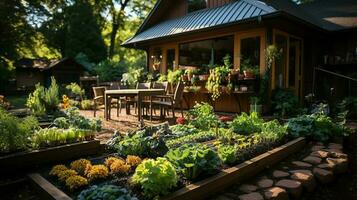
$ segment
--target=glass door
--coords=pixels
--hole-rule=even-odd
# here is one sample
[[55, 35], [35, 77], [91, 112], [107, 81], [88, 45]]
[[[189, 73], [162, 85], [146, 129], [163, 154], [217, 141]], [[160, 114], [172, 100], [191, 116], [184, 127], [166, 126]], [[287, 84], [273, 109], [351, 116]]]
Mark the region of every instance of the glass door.
[[175, 49], [168, 49], [166, 53], [166, 62], [167, 70], [173, 70], [175, 66]]

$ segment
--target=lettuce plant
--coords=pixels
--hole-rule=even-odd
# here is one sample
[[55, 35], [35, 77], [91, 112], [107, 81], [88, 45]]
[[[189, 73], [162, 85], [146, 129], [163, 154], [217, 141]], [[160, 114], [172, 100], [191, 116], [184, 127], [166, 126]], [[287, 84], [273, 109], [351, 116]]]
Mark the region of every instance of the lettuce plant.
[[238, 159], [237, 154], [237, 150], [238, 150], [237, 146], [233, 145], [219, 145], [217, 149], [217, 152], [219, 156], [223, 163], [228, 165], [232, 165], [236, 163]]
[[132, 183], [140, 185], [143, 190], [144, 195], [149, 198], [153, 198], [158, 196], [167, 194], [172, 188], [176, 186], [178, 179], [174, 166], [167, 160], [164, 158], [160, 157], [155, 160], [151, 159], [144, 160], [141, 164], [139, 164], [135, 171], [134, 175], [132, 177]]
[[231, 124], [231, 128], [233, 128], [234, 132], [240, 134], [250, 134], [254, 133], [261, 132], [261, 127], [264, 121], [263, 119], [259, 118], [258, 114], [256, 112], [252, 112], [250, 115], [243, 113], [239, 116], [236, 117]]
[[194, 144], [190, 145], [184, 145], [176, 149], [171, 150], [166, 154], [166, 158], [173, 164], [178, 172], [186, 178], [190, 180], [197, 179], [195, 178], [199, 177], [202, 173], [211, 174], [215, 173], [221, 164], [221, 161], [217, 153], [207, 146], [200, 144]]

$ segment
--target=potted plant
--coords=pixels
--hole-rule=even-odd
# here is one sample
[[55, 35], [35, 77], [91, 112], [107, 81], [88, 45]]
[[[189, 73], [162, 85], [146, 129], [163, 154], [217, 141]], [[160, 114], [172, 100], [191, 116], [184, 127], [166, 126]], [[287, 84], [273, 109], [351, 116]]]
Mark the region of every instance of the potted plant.
[[190, 81], [191, 81], [193, 74], [193, 69], [189, 68], [185, 70], [185, 75], [187, 75], [187, 80]]
[[260, 115], [262, 112], [262, 108], [261, 99], [257, 96], [252, 96], [250, 99], [250, 113], [255, 112], [259, 113]]
[[249, 59], [244, 59], [246, 60], [242, 60], [241, 65], [241, 70], [243, 73], [245, 78], [249, 79], [250, 78], [255, 78], [255, 75], [258, 74], [259, 74], [259, 66], [257, 66], [251, 65]]

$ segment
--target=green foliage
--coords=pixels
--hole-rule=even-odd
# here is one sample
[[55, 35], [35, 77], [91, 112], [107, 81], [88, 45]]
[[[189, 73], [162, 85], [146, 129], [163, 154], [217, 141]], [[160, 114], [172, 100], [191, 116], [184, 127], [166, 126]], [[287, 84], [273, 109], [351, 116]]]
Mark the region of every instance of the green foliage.
[[28, 138], [35, 130], [39, 129], [39, 123], [35, 117], [27, 117], [23, 119], [20, 119], [10, 114], [1, 108], [0, 109], [0, 152], [5, 153], [17, 151], [26, 149], [29, 141]]
[[149, 157], [153, 158], [165, 155], [168, 149], [163, 139], [164, 135], [166, 131], [166, 127], [147, 127], [143, 129], [136, 132], [131, 135], [133, 136], [127, 136], [116, 144], [114, 146], [120, 155], [126, 156], [129, 155], [136, 155], [142, 157]]
[[74, 128], [68, 129], [61, 129], [53, 127], [54, 128], [51, 128], [41, 129], [35, 132], [31, 137], [31, 141], [32, 147], [36, 149], [43, 148], [60, 145], [73, 143], [85, 140], [87, 138], [91, 138], [93, 137], [93, 133], [87, 130], [75, 129]]
[[200, 144], [194, 144], [190, 145], [184, 145], [176, 149], [171, 150], [166, 154], [166, 158], [174, 165], [179, 174], [182, 174], [186, 179], [193, 180], [199, 177], [202, 173], [208, 174], [212, 174], [216, 172], [221, 164], [221, 161], [217, 153], [207, 146]]
[[143, 190], [145, 197], [152, 198], [160, 195], [164, 195], [168, 193], [172, 188], [176, 186], [178, 179], [174, 166], [168, 161], [164, 158], [159, 157], [155, 160], [151, 159], [144, 160], [136, 169], [134, 174], [132, 177], [132, 182], [135, 184], [139, 184]]
[[271, 120], [273, 121], [265, 122], [263, 123], [261, 129], [261, 134], [264, 135], [265, 138], [277, 140], [282, 138], [286, 136], [287, 132], [287, 126], [285, 125], [280, 125], [279, 121], [275, 120]]
[[248, 71], [252, 72], [256, 75], [259, 74], [259, 66], [255, 65], [257, 66], [252, 65], [250, 60], [248, 59], [243, 59], [241, 62], [240, 71]]
[[357, 117], [357, 97], [347, 97], [337, 104], [337, 108], [336, 112], [338, 113], [342, 113], [347, 111], [347, 118], [356, 119]]
[[167, 80], [167, 75], [163, 74], [160, 74], [159, 78], [158, 78], [157, 82], [166, 82]]
[[236, 145], [219, 145], [217, 148], [217, 152], [219, 156], [223, 163], [228, 165], [232, 165], [236, 163], [238, 159], [237, 152], [238, 149]]
[[80, 87], [77, 83], [72, 83], [68, 85], [67, 84], [66, 89], [69, 90], [72, 95], [71, 96], [79, 97], [81, 101], [82, 99], [83, 101], [83, 97], [85, 94], [85, 90]]
[[205, 131], [195, 132], [197, 131], [191, 132], [183, 136], [172, 139], [168, 139], [166, 142], [166, 144], [170, 149], [173, 148], [177, 147], [183, 144], [194, 143], [201, 142], [205, 142], [211, 140], [212, 140], [215, 138], [216, 134], [214, 131], [210, 130], [211, 131]]
[[82, 100], [81, 103], [81, 109], [86, 110], [91, 110], [93, 107], [93, 102], [90, 100]]
[[93, 68], [95, 74], [99, 76], [99, 80], [102, 81], [116, 81], [121, 79], [124, 73], [126, 73], [128, 70], [128, 63], [123, 60], [121, 61], [110, 60], [108, 59], [103, 61], [102, 61], [95, 66], [94, 69]]
[[[213, 93], [211, 95], [213, 101], [214, 101], [219, 98], [220, 94], [220, 87], [224, 79], [226, 78], [230, 71], [230, 66], [224, 65], [225, 66], [216, 67], [210, 70], [210, 74], [206, 84], [206, 88], [209, 92]], [[228, 64], [227, 61], [226, 64]]]
[[261, 127], [264, 121], [260, 118], [256, 112], [253, 112], [249, 115], [243, 112], [241, 115], [236, 117], [232, 122], [230, 126], [234, 131], [235, 133], [244, 134], [250, 134], [254, 133], [261, 132]]
[[58, 110], [59, 98], [59, 90], [58, 86], [54, 77], [51, 77], [51, 84], [49, 88], [47, 89], [45, 88], [39, 84], [36, 85], [36, 88], [34, 92], [30, 94], [27, 100], [26, 106], [30, 109], [33, 114], [37, 116], [42, 116], [46, 114], [51, 114], [57, 111]]
[[202, 130], [208, 130], [212, 127], [213, 127], [217, 126], [218, 122], [218, 120], [215, 114], [212, 106], [207, 103], [203, 102], [204, 103], [196, 103], [196, 104], [193, 109], [192, 108], [189, 112], [190, 114], [193, 118], [190, 123], [191, 124], [195, 127]]
[[104, 185], [100, 186], [94, 185], [87, 189], [82, 191], [77, 197], [77, 200], [96, 200], [100, 199], [111, 200], [139, 200], [135, 197], [131, 196], [128, 190], [124, 188], [114, 185]]
[[335, 137], [342, 136], [344, 129], [344, 127], [340, 125], [333, 122], [330, 117], [322, 114], [313, 114], [311, 115], [302, 115], [295, 118], [290, 118], [287, 124], [289, 133], [294, 137], [306, 137], [314, 140], [321, 141], [326, 141]]
[[179, 124], [171, 126], [170, 125], [170, 130], [171, 130], [174, 137], [179, 137], [191, 134], [195, 134], [199, 132], [199, 130], [191, 125], [186, 125]]
[[168, 82], [172, 84], [176, 84], [177, 83], [181, 80], [181, 76], [184, 72], [183, 70], [179, 70], [171, 71], [173, 70], [168, 70], [167, 79]]
[[273, 97], [273, 104], [275, 112], [281, 117], [284, 117], [291, 116], [297, 113], [299, 108], [299, 104], [297, 96], [291, 91], [287, 90], [279, 89], [275, 91]]
[[65, 111], [66, 117], [60, 117], [55, 119], [54, 122], [55, 126], [59, 128], [65, 128], [63, 129], [72, 128], [76, 128], [86, 130], [96, 131], [100, 131], [101, 129], [101, 121], [98, 119], [92, 119], [84, 118], [86, 117], [80, 115], [78, 108], [74, 107], [70, 107]]

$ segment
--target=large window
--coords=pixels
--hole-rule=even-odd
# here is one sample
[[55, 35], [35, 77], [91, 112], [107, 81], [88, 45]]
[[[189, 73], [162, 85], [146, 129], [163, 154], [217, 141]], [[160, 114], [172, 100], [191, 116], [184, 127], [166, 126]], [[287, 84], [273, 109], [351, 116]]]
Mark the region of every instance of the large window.
[[207, 5], [206, 4], [206, 0], [187, 0], [188, 8], [188, 13], [203, 9], [205, 9]]
[[191, 66], [195, 66], [202, 67], [200, 66], [219, 65], [223, 65], [223, 58], [228, 54], [233, 59], [234, 44], [234, 40], [233, 36], [227, 36], [229, 37], [224, 37], [207, 40], [185, 43], [179, 45], [179, 65]]
[[259, 66], [260, 64], [260, 37], [258, 36], [254, 37], [245, 38], [241, 39], [240, 43], [241, 43], [240, 51], [241, 51], [240, 61], [241, 65], [242, 63], [246, 63], [252, 66]]

